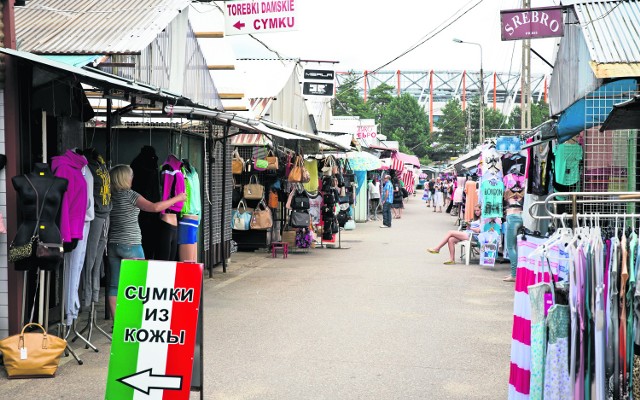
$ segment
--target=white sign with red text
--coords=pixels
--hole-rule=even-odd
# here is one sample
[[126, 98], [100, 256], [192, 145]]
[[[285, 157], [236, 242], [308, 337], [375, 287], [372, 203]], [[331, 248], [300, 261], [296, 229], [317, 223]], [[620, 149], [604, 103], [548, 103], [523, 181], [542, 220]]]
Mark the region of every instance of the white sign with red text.
[[237, 1], [227, 1], [223, 3], [225, 18], [225, 35], [232, 35], [279, 32], [297, 30], [297, 13], [295, 0], [265, 0], [261, 1], [257, 0], [239, 0]]
[[357, 130], [355, 135], [356, 139], [359, 139], [360, 143], [365, 145], [374, 144], [378, 141], [376, 140], [377, 134], [377, 125], [358, 125]]

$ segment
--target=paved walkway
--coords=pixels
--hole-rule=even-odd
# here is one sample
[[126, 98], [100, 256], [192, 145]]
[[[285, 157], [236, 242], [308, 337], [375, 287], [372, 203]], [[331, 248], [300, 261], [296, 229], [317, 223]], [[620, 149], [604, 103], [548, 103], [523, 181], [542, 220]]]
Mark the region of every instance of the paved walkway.
[[[411, 197], [401, 220], [394, 220], [392, 229], [380, 229], [378, 223], [357, 224], [357, 230], [342, 233], [342, 245], [349, 249], [314, 249], [307, 253], [290, 254], [288, 259], [274, 259], [264, 252], [234, 254], [226, 275], [218, 271], [205, 283], [205, 399], [504, 399], [507, 392], [513, 293], [513, 285], [500, 281], [508, 273], [508, 264], [498, 264], [494, 269], [470, 265], [441, 265], [447, 258], [445, 250], [439, 255], [426, 254], [425, 249], [434, 245], [446, 231], [453, 228], [453, 217], [433, 212], [424, 206], [418, 197]], [[81, 351], [85, 364], [80, 366], [70, 357], [64, 359], [55, 379], [19, 381], [0, 378], [0, 398], [83, 399], [103, 399], [107, 369], [109, 346], [105, 339], [95, 336], [101, 352]], [[191, 399], [199, 399], [199, 393], [193, 393]]]

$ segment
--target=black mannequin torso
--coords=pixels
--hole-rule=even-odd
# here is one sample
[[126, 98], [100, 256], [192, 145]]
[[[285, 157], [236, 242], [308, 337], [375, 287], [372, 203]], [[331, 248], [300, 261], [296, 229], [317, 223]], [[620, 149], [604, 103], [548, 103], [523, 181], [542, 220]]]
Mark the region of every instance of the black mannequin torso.
[[[56, 221], [63, 195], [67, 188], [68, 183], [66, 179], [56, 177], [51, 173], [48, 164], [36, 163], [33, 171], [25, 175], [16, 176], [12, 178], [12, 184], [18, 195], [22, 217], [22, 221], [14, 239], [14, 244], [21, 245], [28, 243], [32, 236], [36, 225], [38, 210], [36, 205], [37, 197], [33, 187], [37, 190], [39, 205], [43, 209], [40, 220], [40, 227], [38, 231], [41, 241], [49, 243], [61, 243], [61, 236]], [[58, 265], [35, 265], [33, 257], [16, 263], [16, 269], [23, 270], [39, 267], [46, 268], [54, 268]], [[27, 176], [33, 185], [29, 184]], [[45, 200], [45, 194], [50, 187], [47, 194]]]

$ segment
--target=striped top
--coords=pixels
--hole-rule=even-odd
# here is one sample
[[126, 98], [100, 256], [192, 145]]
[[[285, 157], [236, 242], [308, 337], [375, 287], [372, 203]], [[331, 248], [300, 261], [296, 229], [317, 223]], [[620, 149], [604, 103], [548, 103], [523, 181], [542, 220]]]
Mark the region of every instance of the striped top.
[[141, 244], [141, 232], [138, 221], [138, 217], [140, 210], [136, 205], [137, 200], [141, 195], [130, 189], [129, 190], [115, 191], [112, 194], [112, 201], [113, 207], [110, 216], [110, 224], [108, 241], [111, 243], [126, 244]]

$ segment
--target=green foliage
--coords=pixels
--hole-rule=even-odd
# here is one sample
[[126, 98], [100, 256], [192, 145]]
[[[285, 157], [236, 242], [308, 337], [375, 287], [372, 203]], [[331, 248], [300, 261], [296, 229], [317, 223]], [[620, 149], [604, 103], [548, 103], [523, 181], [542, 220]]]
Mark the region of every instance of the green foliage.
[[[543, 101], [536, 103], [532, 103], [531, 112], [531, 127], [534, 128], [546, 121], [550, 118], [550, 114], [549, 105]], [[517, 105], [512, 111], [509, 117], [509, 127], [513, 129], [521, 129], [521, 108]]]
[[337, 90], [335, 99], [333, 101], [333, 114], [336, 116], [359, 116], [363, 118], [370, 118], [370, 110], [358, 92], [358, 82], [359, 78], [352, 72], [349, 73], [348, 77], [342, 85]]
[[409, 154], [414, 154], [420, 158], [426, 156], [430, 142], [428, 117], [412, 95], [405, 93], [398, 97], [394, 97], [390, 103], [384, 108], [381, 120], [381, 124], [382, 134], [386, 135], [388, 139], [398, 141], [400, 145], [400, 151]]
[[434, 160], [441, 161], [464, 152], [467, 140], [466, 127], [466, 113], [462, 111], [460, 102], [456, 99], [450, 99], [442, 109], [442, 115], [436, 123], [438, 131], [434, 132], [432, 145], [429, 152], [429, 156]]
[[430, 162], [427, 153], [430, 147], [429, 124], [428, 117], [415, 98], [409, 94], [404, 94], [399, 97], [395, 95], [395, 88], [387, 84], [381, 84], [368, 93], [368, 98], [366, 104], [356, 89], [359, 78], [352, 71], [348, 77], [338, 89], [333, 104], [334, 116], [358, 116], [364, 119], [375, 119], [379, 126], [378, 133], [386, 136], [388, 140], [394, 140], [399, 142], [401, 152], [408, 154], [413, 154]]

